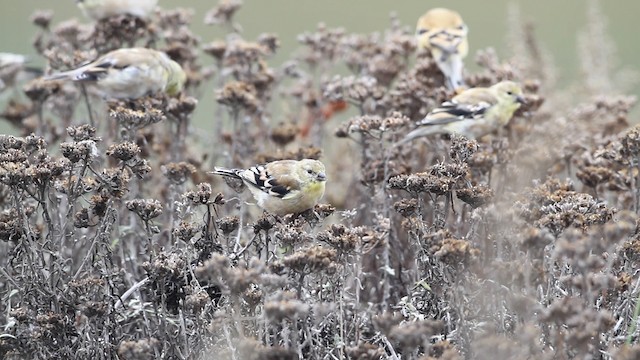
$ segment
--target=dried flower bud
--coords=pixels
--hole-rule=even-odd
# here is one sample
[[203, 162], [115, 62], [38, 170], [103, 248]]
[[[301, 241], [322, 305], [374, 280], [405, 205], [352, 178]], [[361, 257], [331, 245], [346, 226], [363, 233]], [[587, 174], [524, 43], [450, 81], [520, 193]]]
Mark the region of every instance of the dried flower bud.
[[212, 189], [210, 184], [206, 183], [201, 183], [197, 185], [197, 190], [193, 191], [189, 191], [185, 193], [185, 197], [190, 200], [193, 204], [198, 205], [205, 205], [209, 204], [209, 200], [212, 194]]
[[240, 219], [236, 216], [230, 216], [228, 217], [224, 217], [217, 220], [216, 219], [216, 224], [218, 228], [222, 231], [224, 235], [228, 235], [237, 230], [240, 224]]
[[180, 162], [176, 163], [169, 163], [161, 167], [162, 172], [165, 177], [172, 183], [176, 185], [183, 184], [188, 179], [190, 175], [196, 171], [195, 167], [191, 164], [186, 162]]
[[161, 215], [163, 211], [161, 203], [157, 200], [145, 199], [136, 199], [125, 202], [127, 209], [133, 212], [141, 218], [145, 223], [152, 219]]
[[140, 148], [137, 144], [130, 142], [126, 142], [119, 144], [114, 144], [109, 147], [106, 153], [107, 155], [122, 161], [125, 162], [132, 159], [140, 153]]
[[126, 128], [139, 129], [161, 121], [165, 119], [164, 113], [157, 109], [148, 109], [144, 111], [134, 110], [120, 106], [110, 110], [109, 117], [121, 124]]
[[77, 228], [87, 228], [91, 226], [90, 221], [89, 210], [86, 208], [84, 208], [74, 214], [74, 226]]
[[203, 51], [208, 54], [215, 58], [216, 60], [221, 61], [225, 54], [227, 47], [227, 46], [226, 42], [222, 41], [214, 41], [212, 42], [204, 45], [203, 47]]
[[299, 132], [297, 125], [281, 123], [271, 131], [271, 139], [278, 145], [283, 147], [295, 140], [295, 138]]
[[409, 217], [413, 215], [416, 211], [418, 207], [418, 203], [417, 199], [404, 199], [394, 203], [394, 209], [404, 217]]
[[68, 158], [72, 163], [76, 163], [80, 161], [89, 161], [94, 158], [98, 156], [98, 150], [96, 144], [94, 140], [83, 140], [78, 142], [65, 142], [60, 144], [61, 151], [64, 157]]
[[97, 130], [96, 128], [92, 126], [87, 124], [72, 127], [68, 127], [66, 130], [69, 136], [71, 136], [73, 140], [77, 142], [85, 140], [99, 140], [95, 137]]
[[179, 239], [184, 242], [188, 242], [201, 230], [201, 226], [191, 222], [181, 221], [179, 225], [173, 230], [173, 236]]
[[204, 22], [208, 25], [219, 24], [231, 24], [232, 19], [234, 15], [239, 9], [242, 5], [242, 0], [220, 0], [217, 6], [210, 10], [205, 16]]
[[251, 113], [255, 112], [260, 106], [260, 102], [257, 97], [257, 93], [254, 85], [244, 82], [233, 81], [228, 83], [220, 90], [216, 91], [216, 101], [221, 104], [229, 107], [235, 111], [237, 111], [242, 108]]
[[126, 340], [121, 342], [118, 346], [117, 353], [120, 358], [125, 359], [151, 359], [155, 357], [159, 350], [161, 346], [160, 341], [154, 338], [144, 339], [135, 341], [131, 340], [132, 341]]
[[31, 17], [31, 21], [37, 26], [43, 29], [48, 29], [52, 18], [54, 14], [52, 10], [36, 10]]
[[480, 185], [475, 185], [468, 188], [460, 189], [456, 190], [456, 195], [459, 199], [468, 204], [473, 208], [475, 208], [486, 205], [493, 198], [494, 194], [493, 190], [489, 186], [485, 184], [478, 184]]

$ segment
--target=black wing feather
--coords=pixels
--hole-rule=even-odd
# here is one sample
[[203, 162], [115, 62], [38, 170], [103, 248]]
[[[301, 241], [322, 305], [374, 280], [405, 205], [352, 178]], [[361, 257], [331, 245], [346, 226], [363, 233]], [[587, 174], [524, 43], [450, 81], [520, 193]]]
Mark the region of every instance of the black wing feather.
[[276, 197], [282, 198], [287, 195], [290, 191], [288, 187], [280, 184], [273, 177], [272, 179], [270, 175], [263, 166], [260, 166], [251, 168], [251, 172], [253, 175], [253, 181], [246, 182], [250, 185], [264, 192]]
[[277, 197], [282, 198], [287, 195], [290, 191], [288, 187], [279, 184], [274, 180], [276, 179], [272, 179], [269, 183], [271, 186], [269, 189], [269, 194]]

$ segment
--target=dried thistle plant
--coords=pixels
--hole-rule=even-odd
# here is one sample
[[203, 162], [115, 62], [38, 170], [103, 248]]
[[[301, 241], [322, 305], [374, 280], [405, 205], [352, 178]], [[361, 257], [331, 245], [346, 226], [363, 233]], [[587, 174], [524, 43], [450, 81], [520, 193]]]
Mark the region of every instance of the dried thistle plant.
[[[158, 9], [145, 20], [126, 14], [86, 24], [55, 18], [51, 12], [37, 11], [31, 20], [35, 28], [34, 48], [46, 63], [45, 72], [69, 69], [117, 47], [140, 46], [161, 49], [184, 68], [188, 79], [180, 97], [157, 96], [108, 102], [82, 87], [33, 79], [21, 84], [13, 68], [0, 73], [14, 89], [1, 113], [23, 136], [0, 135], [0, 286], [3, 333], [0, 337], [0, 358], [87, 358], [103, 353], [105, 358], [199, 358], [262, 359], [387, 358], [419, 359], [506, 358], [637, 358], [638, 283], [634, 276], [640, 263], [640, 128], [631, 126], [636, 99], [625, 94], [610, 49], [600, 9], [590, 2], [586, 35], [579, 42], [587, 95], [576, 102], [571, 91], [559, 89], [551, 60], [529, 22], [513, 7], [509, 13], [511, 56], [502, 58], [491, 47], [475, 53], [480, 70], [464, 74], [470, 86], [488, 86], [507, 78], [521, 83], [527, 101], [503, 130], [474, 140], [455, 135], [425, 138], [410, 145], [397, 143], [413, 128], [413, 123], [453, 96], [431, 54], [417, 51], [413, 32], [394, 15], [386, 29], [363, 35], [321, 24], [296, 37], [300, 48], [292, 57], [279, 52], [289, 35], [264, 32], [251, 39], [245, 38], [237, 14], [246, 10], [240, 0], [222, 0], [201, 18], [190, 9]], [[328, 167], [327, 193], [321, 204], [303, 213], [281, 217], [262, 212], [206, 173], [215, 165], [242, 168], [278, 159], [321, 159]], [[223, 38], [196, 33], [194, 23], [202, 20], [223, 30]], [[203, 102], [215, 104], [202, 130], [192, 123]]]

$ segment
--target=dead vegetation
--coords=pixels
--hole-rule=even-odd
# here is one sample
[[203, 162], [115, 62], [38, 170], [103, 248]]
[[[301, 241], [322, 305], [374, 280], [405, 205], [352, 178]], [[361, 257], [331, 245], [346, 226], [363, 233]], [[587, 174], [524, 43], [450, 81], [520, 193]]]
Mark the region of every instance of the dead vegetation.
[[[232, 16], [241, 9], [241, 1], [223, 1], [204, 16], [206, 23], [226, 29], [229, 36], [204, 43], [189, 29], [195, 18], [187, 9], [160, 10], [149, 22], [123, 15], [88, 26], [71, 21], [53, 22], [53, 13], [38, 10], [32, 18], [38, 32], [33, 45], [53, 69], [66, 69], [112, 49], [135, 44], [165, 51], [188, 71], [187, 89], [181, 97], [105, 102], [88, 94], [93, 126], [80, 88], [35, 80], [19, 88], [2, 113], [24, 136], [0, 136], [0, 315], [0, 357], [7, 359], [519, 359], [636, 359], [639, 355], [637, 320], [640, 312], [638, 212], [640, 208], [640, 131], [627, 116], [636, 99], [616, 91], [607, 57], [597, 53], [607, 37], [595, 1], [591, 6], [587, 35], [580, 38], [586, 92], [573, 97], [555, 87], [550, 61], [537, 43], [533, 27], [511, 11], [514, 57], [501, 60], [491, 48], [479, 51], [475, 57], [482, 70], [466, 75], [469, 86], [486, 86], [508, 78], [523, 84], [528, 102], [512, 120], [506, 132], [477, 140], [435, 137], [394, 146], [430, 109], [452, 95], [429, 54], [416, 54], [412, 31], [392, 18], [390, 28], [375, 34], [355, 34], [323, 26], [298, 36], [302, 52], [282, 65], [267, 61], [279, 48], [278, 36], [266, 32], [256, 39], [243, 39]], [[329, 169], [326, 198], [313, 212], [276, 218], [244, 203], [251, 198], [206, 174], [215, 164], [241, 167], [283, 158], [321, 158]], [[218, 102], [206, 135], [194, 134], [191, 120], [198, 101]], [[203, 88], [214, 86], [214, 98], [199, 98]], [[335, 69], [342, 65], [351, 72], [342, 76]]]

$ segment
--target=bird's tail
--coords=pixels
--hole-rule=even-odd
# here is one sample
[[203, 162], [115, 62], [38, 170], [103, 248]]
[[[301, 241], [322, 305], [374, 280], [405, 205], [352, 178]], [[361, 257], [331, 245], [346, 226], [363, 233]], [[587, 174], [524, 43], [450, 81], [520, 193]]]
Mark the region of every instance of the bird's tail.
[[405, 144], [414, 140], [418, 138], [432, 135], [446, 133], [440, 126], [420, 126], [410, 132], [402, 139], [395, 144], [396, 146]]
[[437, 61], [440, 69], [446, 78], [446, 85], [450, 90], [454, 90], [466, 87], [463, 76], [463, 71], [464, 65], [462, 59], [459, 55], [455, 54], [451, 54], [443, 61]]
[[69, 71], [52, 74], [47, 76], [43, 77], [43, 80], [48, 81], [65, 80], [74, 79], [76, 75], [76, 73], [73, 69], [72, 71]]
[[236, 169], [231, 169], [218, 167], [214, 167], [214, 171], [208, 173], [218, 175], [235, 178], [237, 179], [241, 179], [241, 177], [237, 174], [238, 170]]
[[25, 72], [37, 77], [38, 76], [42, 76], [44, 72], [42, 68], [30, 66], [25, 66], [23, 69]]

